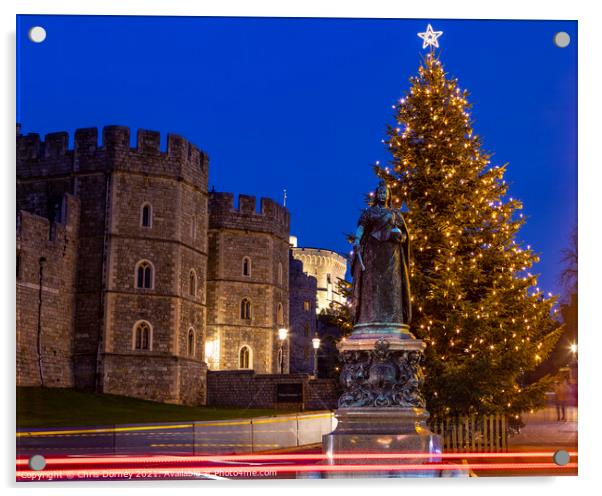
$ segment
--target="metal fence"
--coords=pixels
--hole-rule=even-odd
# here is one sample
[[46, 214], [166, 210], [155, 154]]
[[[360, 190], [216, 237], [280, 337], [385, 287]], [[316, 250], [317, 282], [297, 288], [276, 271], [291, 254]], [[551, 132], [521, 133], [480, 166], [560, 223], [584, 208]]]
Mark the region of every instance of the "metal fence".
[[444, 451], [453, 453], [472, 452], [507, 452], [508, 426], [507, 417], [503, 415], [473, 416], [464, 416], [440, 418], [433, 418], [430, 423], [431, 430], [442, 437]]

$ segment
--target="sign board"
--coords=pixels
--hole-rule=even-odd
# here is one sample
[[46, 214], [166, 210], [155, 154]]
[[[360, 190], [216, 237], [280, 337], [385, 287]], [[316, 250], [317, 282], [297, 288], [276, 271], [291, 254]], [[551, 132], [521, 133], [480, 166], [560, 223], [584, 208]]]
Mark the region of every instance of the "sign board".
[[276, 399], [277, 403], [303, 403], [303, 383], [281, 383], [277, 384]]

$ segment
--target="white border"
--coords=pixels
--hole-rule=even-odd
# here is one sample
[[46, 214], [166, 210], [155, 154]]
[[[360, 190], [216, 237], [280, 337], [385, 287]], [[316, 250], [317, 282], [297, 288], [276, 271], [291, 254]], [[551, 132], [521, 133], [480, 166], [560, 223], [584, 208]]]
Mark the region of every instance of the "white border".
[[[599, 215], [602, 211], [600, 190], [602, 166], [598, 144], [602, 111], [599, 95], [599, 82], [602, 78], [600, 63], [601, 57], [600, 17], [594, 1], [542, 1], [506, 0], [502, 3], [465, 0], [431, 0], [427, 2], [395, 0], [347, 1], [306, 0], [302, 2], [223, 0], [214, 3], [185, 0], [110, 0], [83, 2], [79, 0], [21, 0], [0, 3], [3, 36], [1, 94], [6, 112], [0, 122], [0, 148], [5, 153], [1, 172], [7, 199], [14, 204], [15, 60], [15, 13], [54, 14], [254, 16], [317, 17], [388, 17], [494, 19], [575, 19], [579, 21], [579, 175], [580, 279], [580, 445], [580, 476], [576, 478], [502, 478], [473, 480], [411, 480], [401, 481], [368, 479], [349, 481], [322, 481], [319, 485], [309, 481], [243, 481], [227, 484], [234, 491], [253, 485], [266, 494], [306, 494], [309, 484], [315, 490], [332, 493], [344, 490], [348, 495], [371, 491], [443, 491], [447, 494], [506, 494], [519, 486], [530, 493], [542, 492], [546, 494], [591, 493], [585, 486], [596, 483], [600, 430], [600, 392], [592, 388], [601, 376], [599, 355], [601, 329], [597, 318], [598, 290], [601, 279], [598, 248], [601, 244]], [[173, 487], [184, 493], [199, 492], [201, 481], [171, 482], [146, 483], [50, 483], [19, 486], [29, 493], [34, 487], [49, 496], [73, 493], [105, 494], [109, 488], [127, 488], [135, 494], [163, 494], [167, 488]], [[14, 335], [6, 331], [2, 372], [9, 400], [3, 410], [3, 480], [14, 492]], [[4, 204], [1, 227], [9, 242], [3, 244], [3, 274], [13, 274], [14, 254], [14, 206], [7, 208]], [[5, 277], [2, 307], [6, 330], [14, 328], [14, 284], [11, 277]], [[525, 40], [525, 56], [528, 56], [528, 40]]]

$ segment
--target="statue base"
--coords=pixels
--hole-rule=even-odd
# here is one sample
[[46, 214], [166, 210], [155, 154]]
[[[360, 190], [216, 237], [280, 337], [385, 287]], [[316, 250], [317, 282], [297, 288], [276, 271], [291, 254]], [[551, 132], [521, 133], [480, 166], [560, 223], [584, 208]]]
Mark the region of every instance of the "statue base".
[[338, 346], [343, 363], [340, 380], [344, 390], [340, 398], [335, 415], [337, 426], [333, 432], [323, 437], [323, 449], [329, 465], [367, 465], [367, 471], [347, 471], [325, 472], [323, 478], [399, 477], [442, 477], [442, 471], [434, 468], [403, 470], [389, 465], [420, 465], [441, 461], [442, 439], [430, 431], [426, 423], [429, 416], [421, 390], [424, 380], [421, 366], [425, 343], [411, 335], [408, 325], [389, 323], [356, 324], [349, 338], [341, 341]]
[[366, 466], [366, 471], [348, 471], [324, 472], [323, 478], [375, 478], [440, 477], [442, 471], [437, 469], [410, 469], [391, 468], [390, 465], [421, 465], [427, 463], [439, 462], [442, 446], [440, 437], [430, 432], [425, 422], [429, 415], [424, 409], [406, 408], [365, 408], [338, 409], [335, 414], [338, 423], [335, 431], [323, 437], [323, 451], [327, 456], [327, 464], [332, 465], [359, 465]]

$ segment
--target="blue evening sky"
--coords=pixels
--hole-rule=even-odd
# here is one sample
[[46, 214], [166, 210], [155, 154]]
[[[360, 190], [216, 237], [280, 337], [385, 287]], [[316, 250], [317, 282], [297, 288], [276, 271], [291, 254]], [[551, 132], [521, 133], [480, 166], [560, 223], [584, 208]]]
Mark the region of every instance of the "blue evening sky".
[[[17, 22], [17, 119], [24, 131], [41, 133], [115, 124], [181, 134], [210, 155], [210, 185], [219, 190], [281, 199], [286, 188], [292, 219], [291, 233], [298, 236], [300, 246], [323, 247], [345, 253], [350, 249], [343, 234], [354, 230], [364, 196], [375, 184], [371, 163], [389, 160], [381, 142], [387, 123], [393, 123], [392, 105], [409, 87], [408, 78], [417, 73], [423, 42], [416, 36], [430, 22], [435, 30], [445, 31], [440, 40], [443, 66], [469, 91], [475, 132], [483, 138], [485, 149], [494, 153], [493, 163], [508, 163], [509, 196], [522, 199], [527, 222], [518, 238], [541, 254], [539, 287], [545, 291], [562, 292], [559, 282], [561, 251], [569, 245], [569, 235], [577, 222], [577, 23], [573, 21], [503, 21], [150, 17], [19, 16]], [[28, 28], [39, 25], [47, 29], [47, 39], [36, 45], [27, 39]], [[568, 31], [573, 42], [566, 48], [555, 47], [553, 37], [557, 31]]]

